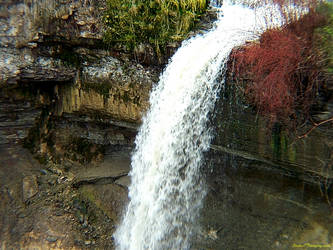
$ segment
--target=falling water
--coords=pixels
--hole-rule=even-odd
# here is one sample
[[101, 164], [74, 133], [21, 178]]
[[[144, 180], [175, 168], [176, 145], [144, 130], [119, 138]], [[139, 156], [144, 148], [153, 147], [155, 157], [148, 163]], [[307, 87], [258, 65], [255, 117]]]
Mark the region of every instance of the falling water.
[[204, 181], [200, 175], [200, 168], [203, 157], [203, 152], [209, 148], [211, 137], [211, 130], [207, 127], [208, 117], [214, 106], [223, 82], [217, 80], [218, 75], [224, 77], [228, 57], [232, 49], [243, 44], [247, 41], [256, 39], [266, 28], [268, 20], [264, 17], [268, 12], [271, 25], [281, 25], [279, 15], [271, 16], [271, 10], [267, 6], [256, 11], [241, 5], [227, 3], [224, 1], [220, 17], [216, 23], [215, 28], [203, 35], [199, 35], [184, 42], [173, 57], [162, 75], [158, 84], [152, 91], [150, 99], [151, 107], [145, 118], [136, 139], [136, 147], [132, 159], [132, 169], [130, 173], [132, 181], [129, 191], [130, 200], [122, 222], [114, 235], [118, 249], [130, 250], [147, 249], [189, 249], [191, 237], [196, 234], [197, 227], [195, 222], [200, 210], [203, 199], [206, 193]]

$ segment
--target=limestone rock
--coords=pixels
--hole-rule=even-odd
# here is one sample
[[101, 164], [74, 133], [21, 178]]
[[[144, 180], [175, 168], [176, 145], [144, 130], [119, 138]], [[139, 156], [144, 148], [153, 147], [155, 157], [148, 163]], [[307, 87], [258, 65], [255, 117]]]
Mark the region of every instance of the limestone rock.
[[95, 167], [85, 168], [87, 169], [81, 169], [76, 173], [76, 177], [73, 184], [74, 186], [78, 186], [86, 184], [97, 183], [112, 183], [116, 180], [122, 177], [127, 175], [130, 169], [130, 158], [128, 154], [124, 152], [122, 153], [114, 153], [110, 155], [106, 155], [103, 162], [99, 166]]
[[128, 188], [130, 186], [131, 182], [131, 178], [129, 176], [126, 176], [122, 177], [115, 181], [115, 183], [121, 186]]
[[[48, 0], [38, 1], [9, 0], [2, 4], [3, 8], [0, 9], [0, 13], [1, 17], [0, 22], [0, 44], [9, 47], [18, 46], [25, 46], [27, 42], [32, 40], [36, 35], [39, 32], [49, 36], [56, 35], [60, 37], [69, 38], [70, 40], [79, 38], [83, 32], [92, 38], [102, 39], [103, 26], [98, 8], [103, 7], [103, 3], [99, 1], [79, 1], [75, 2], [67, 0], [63, 1]], [[75, 20], [81, 20], [80, 24], [80, 29], [75, 29], [75, 23], [70, 21], [71, 17]], [[88, 20], [83, 22], [82, 20]]]
[[37, 82], [44, 82], [51, 81], [64, 82], [73, 80], [76, 74], [76, 70], [73, 68], [65, 66], [60, 60], [53, 58], [40, 56], [35, 58], [31, 50], [27, 48], [23, 49], [6, 48], [0, 47], [0, 83], [15, 84], [19, 81], [28, 82], [28, 81]]
[[23, 197], [23, 201], [25, 202], [34, 196], [38, 193], [38, 189], [37, 178], [36, 176], [27, 176], [23, 178], [22, 185]]

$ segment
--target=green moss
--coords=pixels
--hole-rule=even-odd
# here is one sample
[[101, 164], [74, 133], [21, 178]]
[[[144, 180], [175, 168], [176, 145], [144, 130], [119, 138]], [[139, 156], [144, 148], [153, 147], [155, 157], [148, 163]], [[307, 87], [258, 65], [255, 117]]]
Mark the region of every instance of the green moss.
[[104, 17], [104, 22], [107, 27], [104, 38], [105, 42], [112, 45], [118, 44], [125, 45], [130, 50], [134, 50], [138, 45], [147, 43], [153, 45], [157, 54], [163, 52], [167, 43], [173, 41], [179, 41], [183, 40], [199, 18], [207, 9], [207, 0], [172, 0], [168, 1], [164, 0], [107, 0], [107, 10]]
[[[102, 211], [103, 211], [104, 214], [106, 214], [106, 210], [105, 207], [102, 202], [98, 197], [98, 195], [96, 191], [92, 187], [88, 185], [89, 186], [84, 186], [80, 187], [79, 192], [80, 190], [80, 198], [87, 204], [89, 204], [89, 207], [94, 207]], [[90, 217], [94, 217], [92, 216], [90, 215]], [[96, 209], [93, 210], [96, 211]], [[90, 213], [91, 215], [91, 212]]]

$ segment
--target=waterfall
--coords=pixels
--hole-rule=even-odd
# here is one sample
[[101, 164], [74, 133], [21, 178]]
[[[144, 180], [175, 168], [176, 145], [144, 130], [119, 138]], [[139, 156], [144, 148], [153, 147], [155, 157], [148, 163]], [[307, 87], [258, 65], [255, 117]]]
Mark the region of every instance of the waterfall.
[[258, 37], [266, 29], [268, 12], [271, 25], [281, 25], [281, 20], [274, 8], [259, 8], [255, 11], [239, 4], [232, 4], [224, 1], [220, 16], [212, 30], [203, 35], [199, 35], [184, 42], [172, 58], [160, 78], [159, 82], [152, 92], [150, 98], [150, 109], [144, 118], [143, 123], [136, 138], [136, 146], [132, 157], [131, 184], [129, 188], [129, 195], [130, 201], [121, 223], [114, 234], [117, 248], [126, 250], [155, 249], [190, 249], [191, 238], [197, 234], [196, 220], [199, 214], [203, 199], [206, 193], [204, 180], [200, 174], [200, 168], [203, 158], [203, 152], [208, 150], [212, 138], [210, 130], [207, 126], [209, 114], [213, 108], [224, 80], [216, 80], [224, 78], [228, 57], [232, 49]]

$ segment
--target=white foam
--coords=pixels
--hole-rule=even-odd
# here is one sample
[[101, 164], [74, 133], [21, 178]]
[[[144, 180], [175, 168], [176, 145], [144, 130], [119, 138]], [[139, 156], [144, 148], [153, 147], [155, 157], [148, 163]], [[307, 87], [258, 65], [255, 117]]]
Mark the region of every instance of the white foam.
[[157, 249], [189, 249], [192, 236], [197, 233], [196, 221], [206, 192], [204, 182], [200, 175], [200, 168], [203, 157], [203, 152], [208, 149], [211, 139], [211, 133], [207, 126], [208, 115], [213, 109], [223, 82], [216, 80], [219, 75], [224, 75], [226, 70], [226, 63], [232, 48], [243, 44], [247, 41], [255, 39], [267, 28], [267, 23], [264, 17], [265, 13], [273, 13], [274, 25], [281, 25], [281, 19], [278, 13], [266, 7], [256, 11], [241, 5], [232, 5], [225, 1], [222, 10], [223, 14], [216, 23], [216, 27], [204, 35], [199, 35], [185, 42], [172, 58], [169, 64], [162, 75], [156, 88], [152, 91], [150, 99], [151, 108], [144, 119], [142, 126], [136, 139], [136, 147], [132, 159], [132, 168], [130, 175], [132, 179], [129, 194], [130, 201], [123, 219], [114, 236], [118, 249], [126, 250]]

